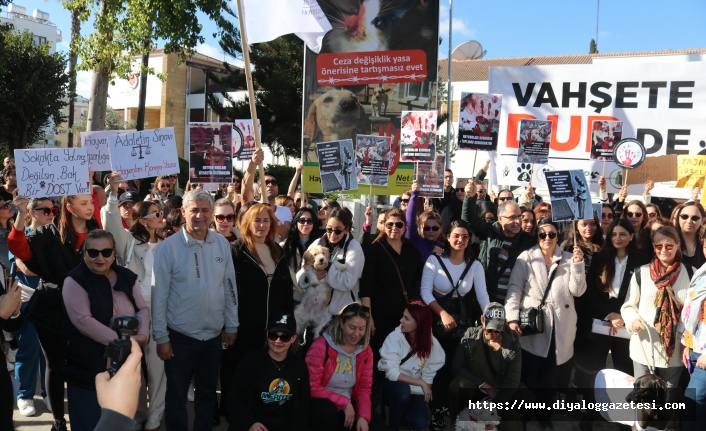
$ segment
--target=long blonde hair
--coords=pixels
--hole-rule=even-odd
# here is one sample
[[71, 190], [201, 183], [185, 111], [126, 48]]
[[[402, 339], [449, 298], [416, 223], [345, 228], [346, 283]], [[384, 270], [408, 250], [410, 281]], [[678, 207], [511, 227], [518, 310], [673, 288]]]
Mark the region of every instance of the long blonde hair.
[[372, 330], [370, 310], [369, 307], [365, 306], [358, 302], [352, 302], [342, 308], [340, 312], [331, 319], [326, 330], [333, 342], [338, 345], [344, 344], [345, 342], [341, 325], [346, 323], [349, 320], [355, 317], [360, 317], [366, 321], [366, 327], [364, 336], [359, 340], [358, 344], [363, 346], [364, 350], [369, 344]]
[[270, 220], [270, 227], [265, 242], [269, 249], [273, 260], [277, 262], [281, 254], [280, 248], [275, 241], [277, 231], [276, 231], [278, 222], [273, 210], [270, 206], [260, 203], [256, 203], [249, 208], [242, 218], [240, 225], [240, 229], [244, 243], [250, 252], [255, 258], [259, 264], [263, 264], [257, 252], [256, 245], [251, 229], [251, 225], [262, 211], [266, 211]]

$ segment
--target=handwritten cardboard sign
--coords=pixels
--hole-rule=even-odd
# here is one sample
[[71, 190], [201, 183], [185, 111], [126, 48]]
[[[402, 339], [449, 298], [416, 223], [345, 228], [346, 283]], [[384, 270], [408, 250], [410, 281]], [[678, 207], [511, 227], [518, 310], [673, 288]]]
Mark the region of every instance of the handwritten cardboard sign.
[[698, 185], [699, 186], [703, 187], [704, 179], [706, 176], [706, 156], [694, 155], [677, 155], [678, 161], [677, 167], [678, 169], [678, 177], [676, 187], [681, 188], [692, 188]]
[[179, 165], [176, 147], [176, 141], [173, 127], [167, 127], [109, 136], [108, 141], [110, 150], [111, 166], [111, 171], [120, 173], [125, 180], [130, 180], [179, 173]]
[[107, 171], [111, 169], [110, 156], [108, 138], [111, 135], [117, 135], [134, 132], [134, 130], [108, 130], [106, 131], [80, 132], [81, 147], [87, 149], [89, 169], [93, 171]]
[[36, 197], [74, 195], [91, 193], [87, 152], [85, 148], [68, 148], [64, 149], [19, 149], [14, 152], [16, 165], [18, 189], [20, 194], [30, 198]]
[[637, 168], [632, 170], [627, 177], [627, 185], [638, 184], [642, 184], [649, 180], [656, 182], [661, 182], [676, 181], [678, 178], [677, 155], [663, 155], [665, 156], [646, 157], [642, 165]]

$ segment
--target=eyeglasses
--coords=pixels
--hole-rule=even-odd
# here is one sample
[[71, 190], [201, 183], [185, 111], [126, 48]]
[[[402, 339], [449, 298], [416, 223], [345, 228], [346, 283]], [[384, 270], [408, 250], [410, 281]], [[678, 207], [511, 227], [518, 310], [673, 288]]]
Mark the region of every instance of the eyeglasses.
[[424, 232], [428, 232], [431, 231], [436, 232], [440, 230], [440, 227], [438, 226], [424, 226], [423, 229]]
[[686, 214], [682, 214], [678, 217], [680, 217], [680, 219], [685, 221], [689, 219], [690, 217], [692, 222], [697, 222], [702, 219], [701, 218], [700, 216], [692, 215], [694, 216], [689, 216]]
[[627, 215], [632, 218], [637, 218], [642, 217], [643, 213], [642, 212], [638, 212], [632, 213], [634, 212], [628, 212]]
[[307, 225], [313, 225], [314, 221], [313, 219], [309, 218], [300, 218], [296, 221], [300, 224]]
[[272, 332], [268, 332], [267, 336], [270, 341], [275, 342], [279, 340], [284, 343], [288, 343], [292, 338], [293, 337], [292, 335], [288, 335], [282, 334], [278, 335], [277, 333]]
[[540, 239], [545, 240], [548, 236], [550, 239], [554, 239], [557, 237], [557, 233], [552, 231], [548, 233], [544, 232], [539, 233], [538, 236]]
[[614, 215], [611, 213], [603, 213], [602, 215], [602, 219], [614, 219]]
[[667, 251], [672, 251], [675, 246], [674, 244], [654, 244], [654, 247], [658, 252], [662, 251], [663, 248], [666, 248]]
[[405, 223], [403, 222], [387, 222], [384, 226], [388, 229], [392, 229], [393, 226], [399, 228], [397, 229], [402, 229], [405, 227]]
[[507, 200], [511, 200], [513, 198], [511, 197], [499, 197], [497, 198], [499, 202], [503, 202]]
[[648, 218], [652, 219], [656, 217], [657, 217], [657, 213], [651, 212], [653, 213], [647, 213], [648, 217]]
[[158, 212], [146, 215], [141, 218], [145, 219], [158, 219], [163, 217], [163, 211], [158, 211]]
[[233, 222], [235, 219], [235, 214], [229, 214], [227, 215], [219, 214], [214, 216], [217, 221], [220, 222], [226, 221], [229, 222]]
[[511, 221], [521, 221], [521, 216], [517, 215], [511, 216], [506, 216], [502, 215], [499, 217], [505, 218]]
[[479, 194], [484, 194], [488, 191], [486, 190], [482, 190], [478, 189], [477, 192]]
[[410, 201], [410, 199], [408, 198], [404, 199], [400, 199], [400, 202], [403, 203], [408, 204]]
[[365, 316], [365, 317], [369, 316], [370, 312], [370, 308], [367, 306], [357, 303], [352, 303], [348, 305], [342, 310], [341, 314], [345, 314], [349, 312], [358, 313], [359, 313]]
[[335, 233], [333, 234], [339, 235], [343, 233], [343, 230], [337, 229], [333, 229], [328, 227], [327, 226], [326, 231], [328, 234]]
[[12, 209], [13, 205], [13, 203], [11, 202], [6, 202], [4, 205], [0, 206], [0, 210], [11, 209]]
[[54, 215], [58, 215], [59, 211], [59, 209], [57, 208], [42, 207], [34, 210], [35, 212], [39, 211], [43, 211], [44, 215], [44, 216], [48, 216], [52, 214]]
[[100, 253], [104, 258], [106, 258], [110, 257], [113, 253], [113, 248], [108, 248], [100, 250], [90, 248], [92, 249], [86, 249], [86, 251], [87, 255], [91, 258], [97, 258]]
[[267, 185], [276, 186], [278, 184], [277, 180], [266, 180], [265, 183]]
[[470, 239], [470, 235], [466, 234], [451, 234], [451, 238], [455, 240], [459, 240], [459, 239], [463, 242], [465, 242], [469, 240]]

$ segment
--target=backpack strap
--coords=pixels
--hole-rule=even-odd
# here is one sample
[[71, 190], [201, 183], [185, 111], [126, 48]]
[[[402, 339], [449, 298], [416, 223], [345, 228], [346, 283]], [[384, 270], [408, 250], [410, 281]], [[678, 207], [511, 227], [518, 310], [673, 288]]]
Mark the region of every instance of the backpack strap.
[[400, 365], [401, 366], [403, 364], [413, 356], [415, 352], [411, 351], [401, 360]]

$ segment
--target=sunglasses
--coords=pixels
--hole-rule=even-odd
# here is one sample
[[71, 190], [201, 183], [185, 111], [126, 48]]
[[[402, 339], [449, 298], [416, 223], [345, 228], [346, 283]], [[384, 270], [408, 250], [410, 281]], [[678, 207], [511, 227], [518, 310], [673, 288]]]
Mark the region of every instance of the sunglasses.
[[364, 315], [365, 317], [369, 316], [370, 312], [370, 308], [367, 306], [357, 303], [352, 303], [350, 304], [344, 308], [341, 314], [345, 314], [348, 312], [360, 313]]
[[452, 234], [451, 237], [452, 239], [457, 240], [459, 239], [464, 242], [468, 241], [470, 239], [470, 235], [466, 234]]
[[292, 335], [287, 335], [283, 334], [279, 335], [276, 333], [272, 332], [268, 332], [267, 336], [270, 341], [275, 342], [279, 340], [284, 343], [288, 343], [292, 338]]
[[410, 201], [410, 199], [408, 198], [404, 199], [400, 199], [400, 202], [403, 203], [408, 204]]
[[438, 226], [424, 226], [423, 229], [424, 232], [428, 232], [431, 231], [436, 232], [440, 230], [440, 227]]
[[384, 226], [388, 229], [392, 229], [393, 226], [398, 228], [399, 229], [403, 229], [405, 225], [405, 223], [403, 222], [387, 222]]
[[651, 219], [653, 219], [653, 218], [657, 217], [657, 213], [648, 213], [648, 217]]
[[170, 180], [172, 179], [176, 179], [178, 177], [175, 175], [169, 175], [164, 178], [166, 178]]
[[465, 188], [455, 188], [455, 191], [456, 193], [460, 193], [465, 192]]
[[[694, 216], [689, 216], [685, 214], [682, 214], [678, 217], [680, 217], [680, 219], [685, 221], [689, 219], [690, 217], [692, 222], [697, 222], [702, 219], [701, 218], [700, 216], [692, 215]], [[656, 217], [656, 214], [655, 215]]]
[[233, 177], [232, 180], [233, 183], [237, 183], [235, 182], [240, 183], [241, 181], [241, 179], [237, 177]]
[[4, 205], [0, 206], [0, 210], [11, 209], [12, 209], [13, 205], [13, 203], [11, 202], [6, 202]]
[[542, 232], [538, 234], [538, 237], [543, 240], [545, 240], [548, 236], [550, 239], [554, 239], [557, 237], [557, 233], [556, 232], [552, 232], [546, 233], [547, 232]]
[[233, 222], [235, 219], [235, 214], [229, 214], [227, 215], [219, 214], [214, 216], [217, 221], [220, 222], [226, 221], [229, 222]]
[[106, 258], [110, 257], [113, 253], [113, 248], [108, 248], [100, 250], [90, 248], [92, 249], [86, 249], [86, 251], [87, 255], [91, 258], [97, 258], [100, 253], [104, 258]]
[[499, 202], [503, 202], [507, 200], [511, 200], [513, 198], [509, 197], [499, 197], [497, 198]]
[[602, 214], [602, 219], [614, 219], [614, 215], [611, 213], [606, 213]]
[[477, 190], [477, 193], [480, 194], [484, 194], [488, 191], [486, 190], [479, 190], [481, 189]]
[[134, 203], [130, 202], [126, 202], [120, 205], [120, 206], [127, 209], [132, 209], [134, 205]]
[[43, 211], [44, 215], [44, 216], [48, 216], [52, 214], [54, 215], [58, 215], [59, 211], [59, 209], [57, 208], [41, 207], [34, 210], [35, 212], [39, 211]]
[[658, 252], [662, 251], [663, 248], [666, 248], [667, 251], [672, 251], [675, 246], [674, 244], [655, 244], [654, 247]]
[[276, 186], [278, 184], [277, 180], [266, 180], [265, 183], [267, 185]]
[[638, 212], [632, 213], [634, 212], [628, 212], [627, 215], [632, 218], [637, 218], [642, 217], [643, 213], [642, 212]]
[[334, 229], [327, 227], [326, 230], [327, 233], [329, 234], [333, 233], [337, 235], [341, 235], [343, 232], [343, 230], [338, 229]]
[[314, 224], [314, 220], [310, 218], [300, 218], [296, 221], [300, 224], [307, 225], [312, 225]]
[[158, 212], [146, 215], [141, 218], [145, 219], [158, 219], [163, 217], [163, 211], [158, 211]]

